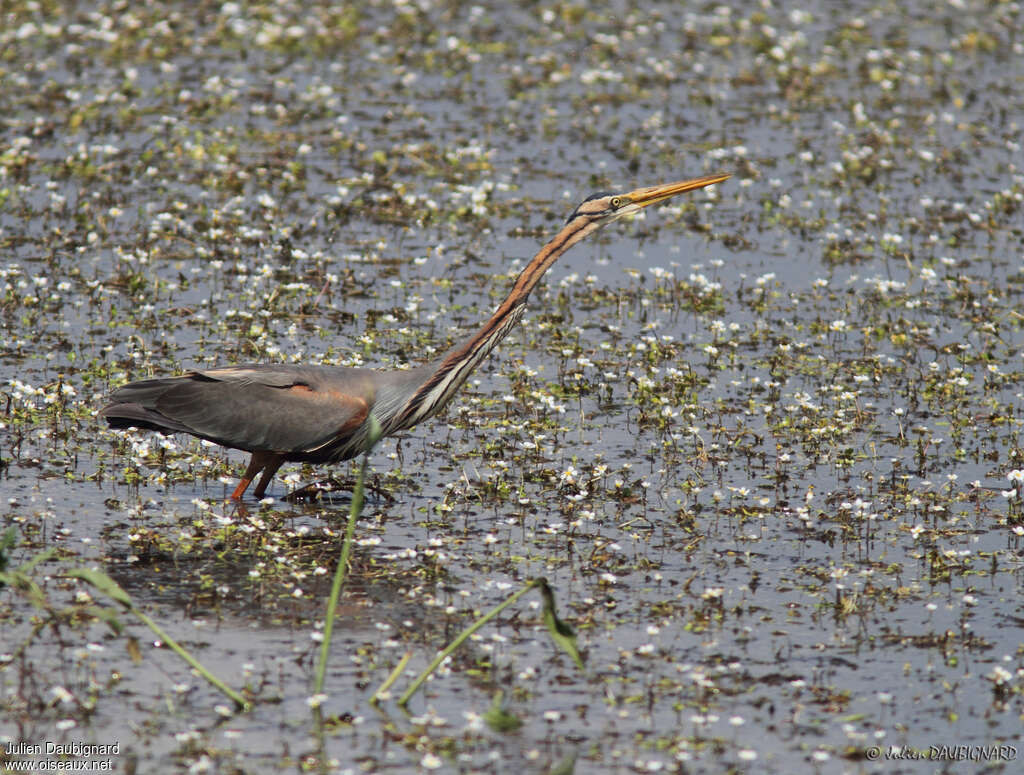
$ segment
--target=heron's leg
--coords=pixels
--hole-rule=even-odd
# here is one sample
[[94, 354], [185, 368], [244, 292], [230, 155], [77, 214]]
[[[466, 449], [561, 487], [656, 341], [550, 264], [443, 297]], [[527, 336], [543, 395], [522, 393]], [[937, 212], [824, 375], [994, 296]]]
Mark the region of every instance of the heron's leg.
[[[230, 497], [231, 500], [240, 500], [255, 476], [267, 466], [269, 453], [257, 451], [253, 453], [249, 463], [236, 488]], [[262, 493], [257, 490], [258, 498]]]
[[281, 466], [285, 461], [282, 456], [271, 453], [262, 453], [265, 454], [263, 471], [254, 493], [255, 497], [262, 498], [271, 480]]

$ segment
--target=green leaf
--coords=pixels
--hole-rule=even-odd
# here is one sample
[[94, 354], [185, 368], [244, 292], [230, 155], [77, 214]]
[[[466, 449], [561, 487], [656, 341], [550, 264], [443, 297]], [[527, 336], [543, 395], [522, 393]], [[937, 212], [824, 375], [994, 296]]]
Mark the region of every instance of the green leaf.
[[577, 753], [575, 752], [567, 756], [550, 770], [548, 771], [548, 775], [573, 775], [577, 758]]
[[39, 586], [27, 575], [19, 570], [0, 573], [0, 586], [9, 586], [25, 595], [33, 606], [41, 610], [47, 610], [49, 606], [47, 599]]
[[543, 613], [543, 619], [555, 644], [571, 657], [580, 670], [584, 669], [583, 661], [577, 646], [575, 633], [571, 626], [559, 619], [555, 611], [555, 602], [553, 592], [545, 579], [541, 579], [538, 583], [540, 587], [544, 602]]
[[495, 695], [489, 710], [484, 713], [482, 717], [486, 724], [493, 730], [500, 733], [506, 733], [514, 731], [522, 726], [522, 720], [505, 710], [502, 703], [504, 692], [498, 691]]

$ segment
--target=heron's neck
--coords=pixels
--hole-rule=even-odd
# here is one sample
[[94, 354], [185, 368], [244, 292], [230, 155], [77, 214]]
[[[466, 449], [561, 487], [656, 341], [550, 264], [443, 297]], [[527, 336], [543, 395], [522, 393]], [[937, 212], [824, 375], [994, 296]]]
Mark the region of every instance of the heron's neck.
[[503, 340], [522, 317], [529, 295], [546, 272], [562, 254], [597, 228], [599, 224], [580, 219], [569, 223], [538, 252], [517, 277], [510, 292], [491, 317], [473, 334], [464, 341], [452, 348], [434, 363], [429, 376], [399, 413], [395, 429], [410, 427], [442, 409], [483, 359]]

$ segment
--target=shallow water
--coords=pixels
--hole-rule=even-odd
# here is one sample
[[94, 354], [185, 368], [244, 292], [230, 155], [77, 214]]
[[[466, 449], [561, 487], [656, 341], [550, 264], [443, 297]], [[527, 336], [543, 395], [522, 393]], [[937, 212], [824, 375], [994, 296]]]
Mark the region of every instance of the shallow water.
[[[32, 572], [52, 609], [45, 613], [10, 588], [0, 595], [0, 738], [13, 741], [121, 743], [115, 771], [250, 771], [296, 766], [333, 771], [543, 772], [576, 756], [576, 772], [739, 771], [962, 771], [964, 757], [1012, 772], [1021, 717], [1021, 500], [1021, 389], [1024, 177], [1019, 166], [1024, 74], [1019, 8], [1011, 4], [810, 4], [804, 12], [758, 3], [726, 7], [542, 5], [523, 10], [425, 1], [407, 5], [89, 5], [70, 13], [43, 3], [8, 5], [0, 32], [0, 242], [4, 257], [0, 282], [0, 522], [18, 529], [15, 565], [52, 546], [61, 553]], [[127, 380], [217, 363], [284, 360], [399, 367], [440, 351], [491, 313], [524, 263], [585, 195], [724, 171], [733, 179], [608, 228], [564, 256], [537, 291], [524, 321], [439, 418], [381, 444], [369, 462], [374, 483], [389, 494], [368, 501], [337, 627], [322, 713], [332, 721], [319, 737], [309, 706], [318, 632], [349, 501], [289, 505], [288, 489], [352, 471], [285, 467], [265, 502], [238, 512], [224, 504], [245, 457], [186, 438], [108, 432], [93, 417], [107, 392]], [[547, 577], [587, 659], [584, 673], [551, 644], [531, 595], [488, 627], [414, 698], [407, 717], [389, 700], [376, 712], [366, 701], [407, 649], [413, 657], [394, 694], [473, 618], [537, 575]], [[121, 636], [94, 619], [87, 594], [112, 611], [115, 605], [64, 574], [86, 563], [100, 567], [227, 684], [253, 692], [255, 709], [241, 715], [126, 614]], [[522, 727], [497, 733], [480, 720], [498, 690]], [[900, 759], [870, 759], [871, 746], [909, 746]]]

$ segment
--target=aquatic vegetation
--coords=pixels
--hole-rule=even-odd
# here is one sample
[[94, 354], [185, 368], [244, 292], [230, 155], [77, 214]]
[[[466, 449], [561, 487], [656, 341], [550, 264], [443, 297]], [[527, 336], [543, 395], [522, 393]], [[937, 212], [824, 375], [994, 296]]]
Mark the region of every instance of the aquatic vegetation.
[[[857, 768], [871, 746], [987, 745], [1017, 739], [1024, 684], [1018, 607], [1022, 544], [1023, 212], [1019, 16], [1015, 4], [811, 6], [648, 4], [615, 12], [579, 3], [494, 8], [431, 2], [112, 6], [8, 3], [0, 30], [0, 249], [0, 530], [14, 524], [22, 537], [9, 568], [54, 549], [29, 577], [57, 608], [82, 612], [28, 638], [39, 621], [23, 595], [0, 591], [0, 706], [33, 739], [81, 740], [113, 728], [144, 769], [408, 768], [549, 769], [574, 760], [580, 772], [817, 768], [840, 759]], [[491, 310], [527, 257], [589, 191], [722, 169], [735, 172], [730, 185], [672, 205], [553, 269], [517, 329], [441, 418], [381, 445], [369, 464], [370, 497], [358, 524], [324, 682], [322, 741], [307, 746], [311, 675], [324, 631], [323, 610], [350, 501], [336, 491], [310, 503], [250, 502], [245, 513], [223, 506], [241, 457], [187, 438], [108, 434], [92, 416], [111, 386], [199, 365], [255, 360], [403, 367], [438, 352]], [[62, 570], [94, 562], [228, 683], [259, 699], [252, 714], [221, 720], [222, 699], [137, 631], [140, 664], [91, 611], [90, 590]], [[527, 598], [467, 641], [410, 702], [410, 719], [368, 714], [366, 701], [397, 666], [401, 690], [454, 635], [533, 578], [547, 577], [587, 659], [585, 676], [548, 640], [541, 601]], [[289, 489], [324, 474], [296, 465], [283, 470]]]

